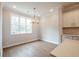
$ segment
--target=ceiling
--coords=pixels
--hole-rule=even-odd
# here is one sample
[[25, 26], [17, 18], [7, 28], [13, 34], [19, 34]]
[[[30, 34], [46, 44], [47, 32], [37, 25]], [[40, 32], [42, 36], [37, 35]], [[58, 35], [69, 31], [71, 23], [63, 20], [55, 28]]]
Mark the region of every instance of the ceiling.
[[[48, 11], [51, 9], [55, 10], [55, 7], [58, 6], [63, 5], [61, 4], [66, 4], [68, 3], [55, 2], [5, 2], [4, 4], [4, 8], [5, 7], [18, 11], [22, 13], [24, 13], [28, 15], [33, 16], [34, 14], [37, 15], [43, 16], [52, 12]], [[33, 8], [37, 8], [36, 9], [34, 12]], [[13, 8], [13, 6], [16, 6], [16, 8]]]

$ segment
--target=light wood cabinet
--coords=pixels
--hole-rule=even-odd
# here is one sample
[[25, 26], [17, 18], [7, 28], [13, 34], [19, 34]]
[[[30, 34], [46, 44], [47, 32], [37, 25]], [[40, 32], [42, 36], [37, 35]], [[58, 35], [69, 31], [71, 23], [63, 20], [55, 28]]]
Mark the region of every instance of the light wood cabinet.
[[79, 27], [79, 9], [77, 10], [70, 11], [63, 13], [63, 27]]

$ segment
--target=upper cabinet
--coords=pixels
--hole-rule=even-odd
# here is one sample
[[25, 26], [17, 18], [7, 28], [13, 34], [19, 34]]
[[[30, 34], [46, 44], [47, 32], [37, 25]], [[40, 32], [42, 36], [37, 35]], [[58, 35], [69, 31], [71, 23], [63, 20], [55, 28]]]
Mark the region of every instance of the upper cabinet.
[[[63, 12], [63, 27], [79, 27], [79, 7], [75, 7], [71, 6], [72, 7], [74, 8], [67, 9], [65, 10], [64, 8], [65, 12]], [[78, 4], [77, 6], [79, 6]], [[68, 8], [69, 8], [69, 7], [68, 6]]]
[[63, 23], [64, 27], [79, 27], [79, 10], [73, 10], [75, 11], [71, 11], [63, 13]]

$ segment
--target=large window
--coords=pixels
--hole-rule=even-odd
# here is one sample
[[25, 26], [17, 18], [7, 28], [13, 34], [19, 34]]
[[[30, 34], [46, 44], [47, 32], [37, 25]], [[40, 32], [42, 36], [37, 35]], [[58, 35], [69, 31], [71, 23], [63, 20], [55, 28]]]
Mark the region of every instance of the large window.
[[29, 18], [22, 16], [12, 14], [11, 17], [11, 34], [19, 34], [28, 33], [32, 33], [32, 22], [31, 18]]

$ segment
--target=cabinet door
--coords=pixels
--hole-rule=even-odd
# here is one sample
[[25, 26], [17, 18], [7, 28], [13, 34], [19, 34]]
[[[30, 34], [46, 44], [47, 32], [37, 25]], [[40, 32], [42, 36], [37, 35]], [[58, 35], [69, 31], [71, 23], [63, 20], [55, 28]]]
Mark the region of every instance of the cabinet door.
[[73, 16], [71, 12], [67, 12], [69, 13], [64, 13], [63, 18], [64, 22], [63, 20], [64, 27], [72, 27], [73, 24], [74, 26]]
[[73, 21], [75, 22], [75, 27], [79, 27], [79, 10], [75, 10], [73, 13], [73, 17], [74, 17]]
[[71, 11], [64, 13], [64, 16], [63, 14], [64, 17], [64, 27], [79, 27], [79, 9]]

